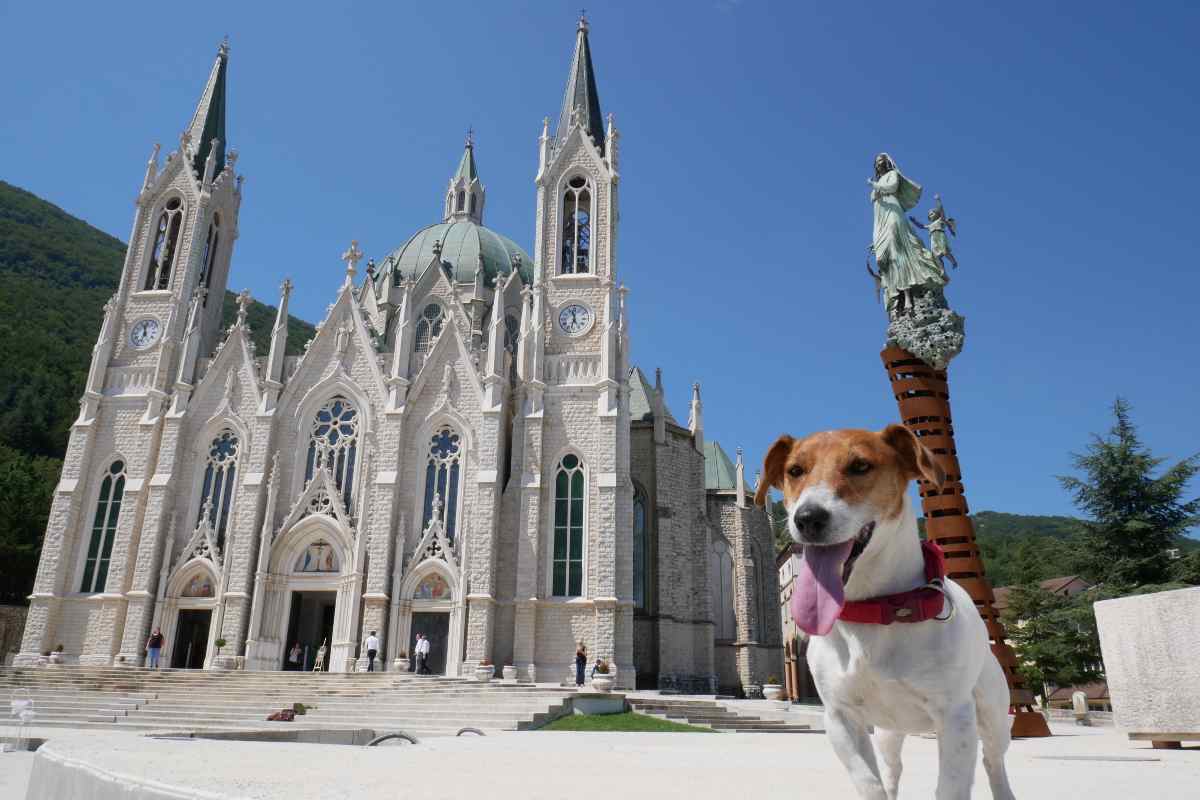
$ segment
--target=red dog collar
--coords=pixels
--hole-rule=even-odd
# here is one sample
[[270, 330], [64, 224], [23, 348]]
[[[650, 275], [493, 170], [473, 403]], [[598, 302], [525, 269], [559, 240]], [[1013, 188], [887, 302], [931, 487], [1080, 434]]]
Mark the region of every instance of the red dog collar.
[[921, 541], [927, 584], [909, 591], [860, 601], [846, 601], [838, 619], [843, 621], [858, 623], [888, 625], [894, 623], [914, 623], [939, 618], [944, 608], [946, 599], [941, 585], [945, 577], [945, 556], [940, 547], [931, 541]]

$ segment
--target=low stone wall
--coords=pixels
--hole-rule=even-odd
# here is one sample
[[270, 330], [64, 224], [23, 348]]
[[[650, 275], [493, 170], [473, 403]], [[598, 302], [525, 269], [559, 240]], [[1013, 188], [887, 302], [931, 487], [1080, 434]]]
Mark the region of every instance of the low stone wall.
[[1162, 734], [1163, 741], [1200, 740], [1200, 587], [1100, 601], [1094, 605], [1106, 674], [1116, 726], [1130, 734]]
[[23, 634], [28, 608], [23, 606], [0, 606], [0, 663], [9, 664], [12, 658], [19, 651]]

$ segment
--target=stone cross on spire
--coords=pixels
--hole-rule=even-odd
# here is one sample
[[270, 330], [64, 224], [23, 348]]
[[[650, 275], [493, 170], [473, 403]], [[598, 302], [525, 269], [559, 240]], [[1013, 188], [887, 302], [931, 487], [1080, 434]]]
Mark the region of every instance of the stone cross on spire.
[[358, 262], [363, 258], [363, 253], [358, 246], [357, 240], [352, 240], [350, 247], [341, 255], [341, 259], [347, 263], [345, 285], [350, 286], [357, 271], [356, 267]]

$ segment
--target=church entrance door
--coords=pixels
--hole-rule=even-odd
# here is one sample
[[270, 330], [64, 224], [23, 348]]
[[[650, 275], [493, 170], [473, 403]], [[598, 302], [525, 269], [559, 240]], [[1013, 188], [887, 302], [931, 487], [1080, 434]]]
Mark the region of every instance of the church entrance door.
[[410, 639], [408, 653], [414, 653], [416, 634], [420, 633], [430, 640], [430, 650], [427, 663], [428, 670], [435, 674], [446, 674], [446, 658], [449, 645], [449, 628], [450, 616], [449, 612], [415, 612], [412, 616]]
[[284, 645], [283, 669], [296, 669], [287, 660], [287, 655], [293, 644], [298, 642], [302, 651], [301, 668], [307, 671], [313, 670], [319, 647], [324, 643], [327, 649], [326, 662], [322, 667], [327, 671], [330, 665], [329, 654], [332, 648], [337, 591], [293, 591], [292, 595], [287, 637]]
[[212, 616], [212, 610], [181, 609], [178, 613], [175, 641], [171, 657], [171, 668], [182, 669], [199, 669], [204, 667], [207, 654], [209, 634]]

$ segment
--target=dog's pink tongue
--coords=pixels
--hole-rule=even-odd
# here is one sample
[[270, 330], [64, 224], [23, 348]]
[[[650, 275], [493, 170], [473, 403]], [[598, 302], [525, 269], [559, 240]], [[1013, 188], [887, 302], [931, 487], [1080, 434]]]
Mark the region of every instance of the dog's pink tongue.
[[833, 627], [845, 603], [842, 575], [842, 568], [853, 547], [853, 540], [835, 546], [805, 546], [799, 573], [795, 578], [791, 602], [791, 611], [797, 626], [810, 635], [826, 635]]

